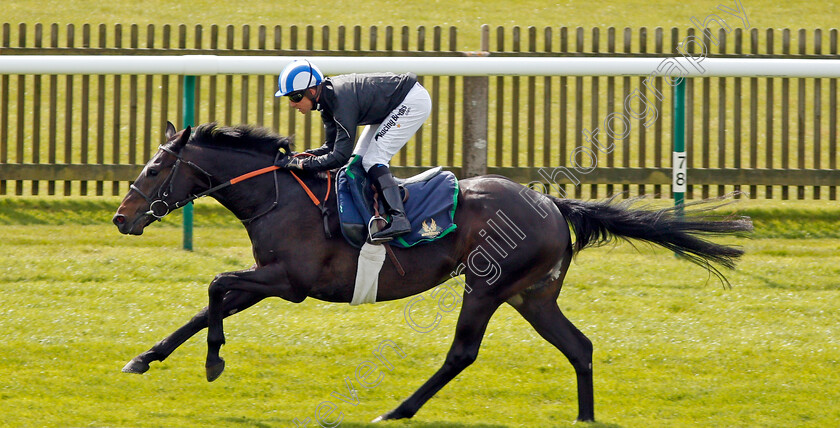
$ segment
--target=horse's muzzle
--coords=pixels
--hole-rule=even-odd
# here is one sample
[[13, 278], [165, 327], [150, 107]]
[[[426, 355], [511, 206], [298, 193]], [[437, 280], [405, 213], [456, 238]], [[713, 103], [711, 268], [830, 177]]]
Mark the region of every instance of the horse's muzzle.
[[144, 229], [147, 224], [143, 224], [141, 227], [137, 227], [142, 217], [138, 217], [135, 221], [129, 222], [126, 216], [118, 213], [112, 218], [112, 222], [117, 226], [120, 233], [125, 234], [138, 235], [142, 235]]

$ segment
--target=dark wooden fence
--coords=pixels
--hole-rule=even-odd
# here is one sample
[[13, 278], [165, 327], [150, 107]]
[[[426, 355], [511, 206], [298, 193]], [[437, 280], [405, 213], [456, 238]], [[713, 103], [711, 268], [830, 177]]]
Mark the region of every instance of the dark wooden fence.
[[[121, 195], [160, 142], [166, 120], [182, 124], [182, 76], [123, 75], [5, 76], [0, 76], [0, 195], [48, 194]], [[729, 78], [690, 78], [687, 83], [687, 147], [689, 167], [689, 198], [711, 196], [744, 189], [753, 198], [835, 199], [840, 177], [837, 167], [837, 79]], [[671, 87], [657, 78], [653, 85], [666, 96], [659, 101], [638, 77], [507, 77], [489, 77], [487, 172], [503, 174], [523, 182], [545, 181], [555, 167], [569, 166], [574, 147], [590, 145], [583, 132], [601, 128], [609, 113], [627, 113], [625, 101], [636, 88], [652, 100], [656, 111], [620, 131], [627, 136], [619, 141], [602, 132], [602, 142], [616, 149], [597, 160], [597, 169], [578, 177], [582, 185], [573, 186], [557, 180], [563, 191], [577, 197], [603, 197], [620, 191], [670, 196], [671, 132]], [[457, 28], [201, 26], [3, 25], [0, 37], [0, 55], [35, 54], [177, 55], [192, 54], [235, 55], [274, 55], [445, 56], [460, 55]], [[491, 56], [668, 56], [695, 29], [565, 28], [483, 28], [474, 35]], [[295, 134], [299, 150], [320, 145], [324, 134], [318, 116], [299, 116], [282, 101], [273, 97], [276, 76], [199, 76], [196, 85], [196, 122], [249, 123], [267, 126], [285, 135]], [[434, 109], [428, 122], [393, 162], [402, 176], [426, 166], [444, 165], [460, 173], [463, 156], [465, 78], [449, 76], [424, 76], [422, 82], [432, 94]], [[837, 58], [837, 30], [735, 30], [716, 34], [721, 42], [709, 56], [743, 56], [783, 58]]]

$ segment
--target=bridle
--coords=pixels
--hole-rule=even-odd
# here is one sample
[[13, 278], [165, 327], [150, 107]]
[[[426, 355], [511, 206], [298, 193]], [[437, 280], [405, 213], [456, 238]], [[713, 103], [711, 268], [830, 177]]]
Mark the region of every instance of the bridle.
[[[213, 186], [213, 175], [209, 173], [193, 162], [185, 159], [177, 152], [168, 147], [161, 145], [160, 149], [174, 156], [176, 160], [163, 185], [158, 188], [156, 199], [146, 194], [132, 183], [129, 188], [136, 192], [150, 204], [149, 210], [145, 214], [153, 216], [159, 221], [173, 210], [180, 208], [195, 200], [237, 183], [266, 173], [274, 171], [275, 175], [274, 183], [275, 187], [275, 201], [265, 210], [248, 219], [240, 220], [246, 224], [266, 214], [279, 205], [280, 195], [279, 185], [276, 174], [280, 168], [274, 165], [256, 170], [233, 178], [216, 186]], [[174, 176], [182, 163], [191, 167], [205, 175], [209, 184], [207, 190], [190, 196], [171, 205], [164, 200], [172, 193]], [[325, 204], [329, 197], [330, 187], [330, 177], [328, 173], [327, 192], [322, 202], [319, 200], [308, 187], [293, 171], [289, 171], [321, 212], [327, 237], [332, 237], [329, 230], [328, 217], [329, 212]], [[283, 155], [279, 151], [278, 156]], [[157, 209], [161, 209], [160, 214]]]
[[[150, 215], [159, 221], [172, 211], [185, 206], [196, 199], [206, 196], [241, 181], [279, 169], [279, 167], [271, 166], [247, 173], [234, 178], [216, 186], [212, 186], [214, 176], [193, 162], [185, 159], [177, 152], [165, 146], [160, 146], [160, 149], [174, 156], [177, 160], [169, 173], [164, 184], [159, 187], [157, 194], [154, 198], [146, 194], [132, 183], [130, 189], [135, 191], [150, 204], [149, 210], [145, 214]], [[182, 163], [204, 174], [208, 181], [208, 189], [197, 194], [192, 195], [171, 205], [164, 200], [172, 193], [173, 185], [173, 179]], [[276, 207], [279, 203], [279, 186], [275, 176], [275, 201], [264, 211], [250, 218], [242, 220], [243, 223], [248, 223], [264, 215]]]
[[[130, 185], [130, 189], [136, 192], [150, 204], [149, 210], [144, 214], [151, 215], [158, 220], [160, 220], [173, 210], [184, 206], [188, 203], [202, 196], [204, 196], [218, 189], [212, 188], [212, 175], [191, 161], [185, 159], [177, 152], [162, 144], [159, 148], [175, 157], [176, 161], [166, 178], [164, 184], [159, 187], [157, 194], [153, 197], [145, 193], [141, 190], [133, 183]], [[210, 189], [197, 195], [194, 195], [182, 201], [177, 202], [171, 207], [165, 200], [172, 192], [174, 184], [173, 179], [182, 163], [204, 174], [208, 181]]]

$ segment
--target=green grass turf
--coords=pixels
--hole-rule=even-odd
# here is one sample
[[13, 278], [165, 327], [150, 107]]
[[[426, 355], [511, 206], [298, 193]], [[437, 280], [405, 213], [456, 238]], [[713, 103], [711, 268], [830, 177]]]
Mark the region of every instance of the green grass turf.
[[[322, 402], [333, 401], [343, 415], [342, 426], [358, 427], [399, 404], [441, 365], [450, 342], [457, 313], [441, 313], [440, 326], [425, 335], [408, 327], [403, 314], [407, 299], [355, 308], [311, 300], [296, 305], [273, 298], [225, 321], [228, 344], [221, 350], [228, 363], [226, 374], [212, 384], [204, 381], [205, 332], [200, 333], [143, 376], [120, 373], [121, 366], [181, 325], [206, 303], [206, 286], [216, 273], [244, 268], [252, 263], [250, 246], [240, 224], [208, 200], [197, 205], [196, 252], [181, 251], [177, 216], [150, 226], [142, 237], [123, 237], [107, 222], [119, 201], [114, 198], [0, 198], [0, 287], [3, 297], [0, 320], [0, 423], [4, 426], [199, 426], [287, 427], [311, 417]], [[837, 208], [778, 202], [764, 207], [749, 200], [743, 208], [757, 219], [757, 239], [727, 239], [748, 252], [736, 271], [727, 273], [734, 288], [725, 289], [699, 269], [662, 250], [626, 245], [586, 250], [576, 256], [559, 301], [564, 312], [595, 344], [596, 426], [615, 427], [681, 426], [832, 426], [840, 420], [836, 404], [840, 398], [840, 315], [840, 244], [837, 236], [806, 239], [782, 237], [790, 229], [817, 236], [837, 227]], [[492, 318], [479, 359], [424, 406], [413, 420], [389, 425], [428, 427], [570, 426], [577, 413], [574, 374], [565, 358], [541, 338], [507, 305]], [[357, 406], [338, 400], [331, 393], [346, 395], [345, 381], [386, 340], [391, 340], [405, 352], [405, 358], [393, 357], [393, 371], [383, 370], [379, 386], [359, 390]], [[416, 322], [431, 321], [437, 312], [431, 298], [415, 307]], [[761, 231], [780, 212], [794, 215], [781, 231]]]

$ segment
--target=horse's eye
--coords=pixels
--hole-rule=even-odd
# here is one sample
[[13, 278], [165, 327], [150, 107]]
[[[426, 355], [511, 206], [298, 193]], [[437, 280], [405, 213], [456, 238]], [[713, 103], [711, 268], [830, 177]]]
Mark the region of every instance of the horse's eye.
[[148, 173], [148, 175], [153, 177], [158, 175], [159, 171], [156, 169], [150, 168], [147, 173]]

